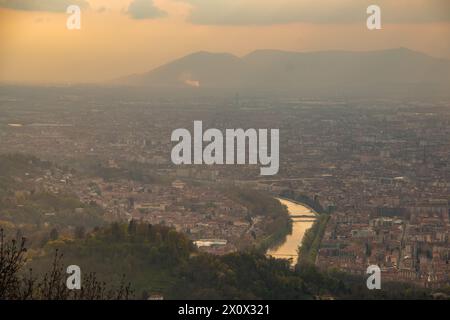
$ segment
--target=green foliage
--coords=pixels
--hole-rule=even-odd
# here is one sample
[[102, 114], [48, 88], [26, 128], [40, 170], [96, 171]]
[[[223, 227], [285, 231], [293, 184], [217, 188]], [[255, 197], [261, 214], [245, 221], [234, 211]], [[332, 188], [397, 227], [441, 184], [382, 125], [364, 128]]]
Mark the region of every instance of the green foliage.
[[321, 214], [314, 223], [312, 227], [306, 231], [302, 240], [302, 244], [299, 248], [299, 262], [305, 262], [314, 263], [318, 252], [320, 248], [321, 241], [330, 217], [330, 215], [326, 214]]
[[118, 283], [124, 274], [131, 281], [138, 294], [144, 290], [151, 292], [162, 292], [174, 282], [175, 268], [185, 263], [195, 251], [195, 247], [189, 239], [171, 228], [159, 225], [152, 225], [133, 221], [129, 224], [113, 223], [107, 227], [99, 229], [81, 239], [49, 242], [45, 249], [46, 253], [44, 257], [33, 259], [32, 266], [41, 273], [45, 271], [52, 253], [57, 248], [63, 255], [62, 261], [67, 264], [78, 264], [84, 272], [95, 272], [101, 280], [110, 283]]
[[1, 198], [9, 194], [10, 192], [17, 183], [13, 177], [18, 176], [24, 177], [25, 173], [30, 174], [34, 172], [38, 169], [47, 169], [51, 167], [51, 164], [48, 162], [42, 161], [35, 157], [21, 154], [2, 154], [0, 157], [0, 198]]
[[313, 298], [305, 289], [302, 279], [290, 270], [289, 265], [286, 261], [269, 258], [257, 253], [236, 253], [220, 257], [203, 254], [192, 258], [189, 262], [181, 268], [180, 275], [177, 282], [168, 293], [168, 298], [179, 299], [308, 299]]
[[27, 183], [27, 179], [42, 178], [46, 172], [52, 172], [59, 170], [60, 173], [65, 171], [60, 169], [50, 162], [42, 161], [34, 157], [20, 154], [7, 154], [5, 155], [0, 155], [0, 220], [4, 223], [10, 223], [16, 225], [22, 225], [29, 224], [39, 227], [46, 223], [54, 227], [62, 228], [73, 226], [95, 227], [103, 224], [103, 210], [94, 204], [88, 205], [81, 202], [76, 196], [69, 194], [56, 194], [37, 189], [35, 185]]
[[352, 276], [338, 271], [327, 271], [319, 270], [314, 264], [306, 263], [297, 266], [296, 270], [292, 271], [287, 261], [268, 257], [255, 253], [246, 253], [240, 252], [219, 257], [205, 254], [194, 257], [181, 268], [175, 284], [167, 293], [167, 298], [176, 299], [284, 299], [292, 300], [305, 299], [431, 299], [430, 290], [403, 283], [384, 282], [381, 290], [367, 290], [365, 277]]
[[56, 251], [54, 257], [48, 266], [46, 271], [42, 273], [40, 277], [35, 277], [31, 268], [25, 273], [26, 255], [25, 237], [19, 240], [14, 239], [6, 240], [4, 232], [0, 227], [0, 300], [101, 300], [114, 299], [116, 300], [127, 299], [133, 294], [129, 284], [125, 286], [123, 278], [118, 289], [108, 289], [105, 283], [98, 281], [95, 273], [84, 274], [83, 283], [80, 290], [71, 290], [66, 287], [66, 271], [64, 267], [61, 263], [61, 255]]
[[287, 210], [285, 206], [281, 205], [279, 201], [275, 199], [270, 195], [263, 192], [250, 189], [234, 188], [228, 187], [223, 190], [229, 197], [247, 208], [249, 212], [249, 217], [253, 217], [257, 215], [265, 216], [264, 223], [262, 227], [266, 236], [264, 239], [259, 239], [257, 247], [259, 251], [264, 252], [269, 248], [281, 242], [285, 239], [286, 235], [290, 233], [292, 229], [292, 224]]
[[367, 290], [365, 278], [350, 275], [335, 271], [323, 271], [316, 268], [313, 264], [305, 262], [297, 266], [293, 271], [286, 260], [272, 258], [255, 252], [240, 252], [221, 256], [199, 253], [187, 238], [173, 229], [163, 226], [133, 222], [127, 225], [115, 223], [106, 228], [100, 229], [89, 235], [83, 240], [50, 242], [47, 246], [47, 256], [36, 258], [31, 265], [44, 274], [55, 248], [64, 254], [63, 260], [65, 265], [76, 264], [80, 266], [83, 272], [95, 272], [99, 279], [116, 286], [125, 275], [135, 290], [137, 299], [155, 293], [163, 294], [166, 299], [324, 299], [328, 298], [343, 299], [429, 299], [431, 291], [406, 284], [384, 282], [382, 290]]
[[73, 196], [65, 194], [54, 194], [46, 192], [38, 192], [31, 194], [25, 194], [13, 201], [7, 200], [0, 201], [1, 205], [0, 210], [0, 219], [12, 222], [16, 224], [31, 223], [39, 226], [46, 222], [54, 226], [59, 226], [63, 227], [72, 226], [78, 226], [93, 227], [102, 225], [103, 221], [102, 217], [103, 213], [101, 208], [94, 204], [85, 204], [81, 202]]

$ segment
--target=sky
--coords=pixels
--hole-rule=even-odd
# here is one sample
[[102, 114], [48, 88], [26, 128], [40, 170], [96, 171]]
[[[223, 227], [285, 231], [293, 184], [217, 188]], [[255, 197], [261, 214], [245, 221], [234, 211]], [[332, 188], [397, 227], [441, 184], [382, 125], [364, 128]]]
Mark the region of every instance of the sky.
[[[275, 49], [293, 51], [351, 50], [362, 51], [404, 47], [442, 58], [450, 59], [450, 0], [222, 0], [0, 0], [0, 83], [85, 83], [106, 81], [131, 74], [145, 72], [195, 51], [226, 52], [241, 56], [258, 49]], [[369, 31], [366, 26], [367, 6], [375, 4], [381, 8], [382, 29]], [[69, 16], [65, 11], [69, 5], [78, 5], [81, 10], [81, 30], [67, 30], [66, 23]]]

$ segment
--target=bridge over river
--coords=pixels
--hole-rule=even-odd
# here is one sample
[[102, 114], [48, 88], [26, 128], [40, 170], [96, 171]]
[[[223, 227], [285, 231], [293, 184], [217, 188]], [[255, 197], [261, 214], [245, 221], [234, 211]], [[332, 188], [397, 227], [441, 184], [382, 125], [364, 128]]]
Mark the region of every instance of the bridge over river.
[[298, 255], [298, 248], [306, 231], [312, 226], [316, 219], [317, 213], [307, 206], [303, 204], [282, 198], [277, 198], [282, 204], [286, 205], [289, 213], [292, 219], [292, 233], [288, 235], [283, 243], [275, 248], [272, 248], [267, 251], [267, 254], [276, 258], [290, 259], [293, 266], [297, 263]]

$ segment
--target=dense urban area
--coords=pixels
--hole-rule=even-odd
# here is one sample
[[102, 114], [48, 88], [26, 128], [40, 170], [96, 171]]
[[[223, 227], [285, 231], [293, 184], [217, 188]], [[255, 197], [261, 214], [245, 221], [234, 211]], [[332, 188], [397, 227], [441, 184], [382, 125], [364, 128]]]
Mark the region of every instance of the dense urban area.
[[[256, 247], [266, 249], [280, 241], [289, 231], [289, 219], [285, 209], [273, 197], [281, 196], [307, 204], [320, 216], [305, 237], [299, 260], [308, 260], [320, 270], [338, 270], [353, 275], [365, 275], [368, 265], [379, 265], [384, 280], [399, 281], [425, 288], [437, 289], [450, 285], [450, 210], [450, 110], [448, 101], [416, 101], [397, 99], [315, 99], [250, 96], [233, 92], [227, 95], [163, 96], [132, 92], [85, 87], [35, 88], [2, 87], [0, 98], [0, 154], [2, 165], [0, 224], [5, 230], [29, 236], [30, 252], [38, 254], [43, 245], [83, 238], [92, 230], [108, 223], [136, 221], [173, 228], [188, 237], [200, 251], [222, 256]], [[274, 176], [260, 176], [257, 165], [172, 165], [170, 154], [174, 144], [170, 139], [172, 131], [178, 128], [192, 129], [194, 120], [202, 120], [204, 128], [280, 128], [280, 172]]]

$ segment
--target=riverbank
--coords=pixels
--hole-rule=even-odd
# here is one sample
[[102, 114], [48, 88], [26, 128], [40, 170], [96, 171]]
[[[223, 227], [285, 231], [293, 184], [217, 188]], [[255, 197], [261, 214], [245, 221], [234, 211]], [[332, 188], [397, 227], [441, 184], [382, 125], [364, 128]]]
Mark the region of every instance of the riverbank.
[[295, 204], [308, 208], [315, 216], [318, 216], [319, 214], [320, 213], [316, 212], [314, 208], [305, 203], [303, 203], [293, 199], [281, 196], [277, 196], [276, 199], [288, 201]]
[[[254, 250], [263, 254], [271, 247], [283, 242], [286, 237], [292, 230], [292, 224], [287, 210], [282, 204], [269, 193], [251, 189], [238, 188], [229, 186], [222, 186], [222, 192], [230, 198], [245, 207], [249, 211], [246, 218], [251, 224], [247, 232], [253, 238], [243, 241], [238, 250]], [[259, 222], [256, 231], [253, 223], [255, 218]]]
[[281, 204], [286, 206], [289, 214], [292, 225], [292, 230], [286, 237], [282, 243], [270, 247], [267, 251], [267, 255], [277, 258], [290, 260], [293, 267], [297, 264], [298, 256], [298, 249], [307, 230], [311, 228], [315, 222], [317, 214], [312, 208], [296, 201], [289, 199], [278, 197], [280, 198], [276, 198]]
[[294, 192], [287, 190], [286, 190], [280, 194], [279, 197], [282, 197], [291, 201], [297, 202], [310, 208], [318, 214], [321, 214], [326, 212], [325, 207], [324, 209], [317, 197], [312, 198], [309, 196], [305, 194], [295, 194]]
[[315, 262], [320, 245], [328, 222], [331, 215], [323, 213], [318, 217], [313, 225], [305, 234], [299, 247], [298, 257], [298, 261], [302, 263], [308, 263], [315, 264]]
[[316, 198], [313, 199], [306, 195], [299, 195], [295, 196], [289, 192], [282, 194], [282, 197], [291, 201], [301, 204], [310, 208], [317, 214], [317, 218], [311, 228], [306, 231], [298, 248], [298, 257], [297, 261], [314, 264], [326, 227], [330, 216], [331, 210], [329, 207], [326, 211]]
[[277, 247], [281, 245], [285, 242], [287, 237], [292, 233], [293, 224], [291, 219], [288, 219], [283, 226], [276, 231], [272, 233], [265, 238], [259, 241], [256, 245], [256, 251], [262, 253], [264, 253], [270, 250], [270, 248]]

